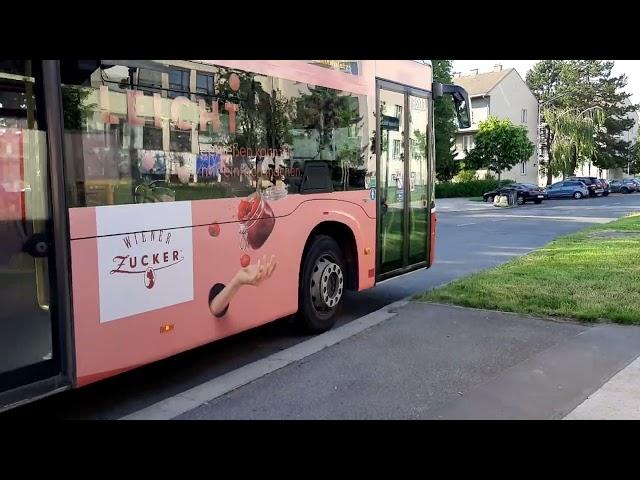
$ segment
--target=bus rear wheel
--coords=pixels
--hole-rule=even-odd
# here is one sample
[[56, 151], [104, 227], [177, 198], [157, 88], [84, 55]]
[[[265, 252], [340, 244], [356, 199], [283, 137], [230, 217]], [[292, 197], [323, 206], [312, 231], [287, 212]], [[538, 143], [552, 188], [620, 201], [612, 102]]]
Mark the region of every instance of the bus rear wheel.
[[345, 263], [340, 247], [332, 237], [325, 235], [318, 235], [314, 239], [305, 257], [304, 262], [299, 293], [299, 321], [303, 329], [310, 333], [321, 333], [332, 328], [342, 307], [346, 282]]

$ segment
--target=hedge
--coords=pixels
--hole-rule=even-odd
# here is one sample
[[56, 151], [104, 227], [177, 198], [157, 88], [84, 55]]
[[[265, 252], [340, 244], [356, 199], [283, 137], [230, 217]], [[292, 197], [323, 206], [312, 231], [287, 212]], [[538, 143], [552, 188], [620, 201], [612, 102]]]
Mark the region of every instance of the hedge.
[[[499, 184], [498, 180], [494, 179], [490, 179], [488, 180], [476, 180], [465, 182], [448, 182], [436, 183], [435, 188], [435, 194], [436, 198], [473, 197], [479, 197], [487, 192], [497, 188]], [[500, 181], [500, 185], [503, 185], [513, 183], [513, 180], [506, 179]]]

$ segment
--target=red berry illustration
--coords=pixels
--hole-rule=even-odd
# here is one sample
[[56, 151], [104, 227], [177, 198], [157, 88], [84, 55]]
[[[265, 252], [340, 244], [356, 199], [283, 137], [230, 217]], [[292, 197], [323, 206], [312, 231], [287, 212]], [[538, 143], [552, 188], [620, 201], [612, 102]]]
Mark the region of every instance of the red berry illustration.
[[249, 265], [251, 260], [249, 255], [245, 254], [243, 254], [240, 259], [241, 266], [243, 267], [243, 268], [248, 266]]
[[215, 237], [217, 237], [220, 233], [220, 226], [216, 223], [214, 223], [209, 225], [208, 229], [210, 236]]

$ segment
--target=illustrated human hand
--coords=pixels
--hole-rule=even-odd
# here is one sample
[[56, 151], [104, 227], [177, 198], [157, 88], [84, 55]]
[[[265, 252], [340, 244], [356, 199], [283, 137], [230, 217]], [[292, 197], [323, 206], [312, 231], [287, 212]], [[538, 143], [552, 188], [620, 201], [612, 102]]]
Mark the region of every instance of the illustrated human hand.
[[271, 276], [277, 264], [275, 260], [275, 255], [272, 255], [268, 261], [266, 255], [259, 259], [257, 264], [250, 265], [239, 270], [234, 278], [235, 282], [239, 285], [247, 285], [258, 286], [263, 281]]
[[249, 265], [240, 269], [227, 286], [220, 285], [222, 288], [210, 301], [209, 307], [212, 314], [219, 317], [225, 314], [231, 300], [235, 295], [241, 286], [246, 285], [257, 286], [272, 275], [276, 266], [275, 256], [273, 254], [267, 262], [266, 254], [257, 264]]

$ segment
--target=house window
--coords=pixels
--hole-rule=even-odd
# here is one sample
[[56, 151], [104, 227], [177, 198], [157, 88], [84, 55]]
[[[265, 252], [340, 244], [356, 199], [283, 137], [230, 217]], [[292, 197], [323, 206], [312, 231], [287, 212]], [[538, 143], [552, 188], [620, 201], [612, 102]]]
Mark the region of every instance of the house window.
[[399, 140], [394, 140], [393, 143], [393, 157], [394, 159], [398, 159], [400, 156], [401, 145], [401, 141]]
[[469, 151], [473, 149], [474, 147], [474, 136], [472, 135], [467, 135], [463, 136], [463, 149]]
[[522, 109], [521, 112], [521, 122], [523, 123], [527, 123], [527, 109]]
[[526, 175], [526, 161], [522, 161], [524, 162], [521, 162], [521, 173], [522, 175]]
[[169, 75], [169, 92], [168, 94], [169, 98], [175, 98], [179, 96], [188, 96], [189, 92], [189, 78], [190, 72], [183, 70], [172, 70]]
[[196, 93], [203, 95], [212, 96], [214, 93], [214, 88], [213, 83], [214, 77], [211, 75], [201, 73], [197, 73], [196, 82]]
[[395, 105], [395, 115], [398, 119], [402, 120], [402, 117], [403, 107], [399, 105]]
[[159, 71], [141, 68], [138, 73], [138, 89], [146, 93], [144, 94], [152, 95], [155, 93], [161, 93], [162, 89], [162, 73]]

